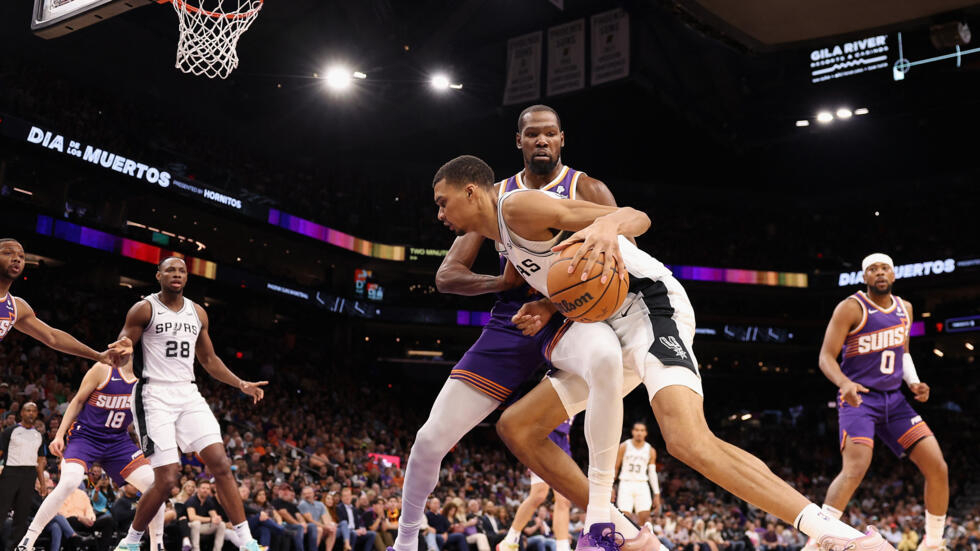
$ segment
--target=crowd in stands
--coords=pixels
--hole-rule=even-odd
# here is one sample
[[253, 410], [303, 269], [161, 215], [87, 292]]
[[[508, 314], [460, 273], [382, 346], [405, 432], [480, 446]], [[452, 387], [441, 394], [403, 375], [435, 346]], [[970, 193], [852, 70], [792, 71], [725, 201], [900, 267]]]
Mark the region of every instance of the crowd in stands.
[[[344, 373], [317, 374], [285, 365], [278, 368], [267, 399], [256, 408], [233, 389], [204, 378], [198, 383], [223, 424], [225, 448], [230, 456], [253, 532], [263, 545], [284, 551], [383, 551], [396, 535], [403, 462], [427, 407], [406, 396]], [[420, 550], [489, 551], [504, 534], [530, 483], [527, 472], [508, 454], [489, 428], [482, 428], [459, 444], [443, 464], [438, 488], [428, 504], [428, 526], [420, 540]], [[650, 520], [655, 531], [672, 551], [799, 551], [806, 539], [780, 521], [738, 501], [662, 452], [659, 464], [665, 507]], [[826, 425], [827, 412], [782, 417], [778, 422], [716, 426], [719, 435], [756, 453], [781, 476], [819, 503], [840, 464], [832, 425]], [[29, 400], [39, 403], [38, 429], [52, 437], [87, 363], [60, 356], [15, 332], [0, 345], [0, 414], [4, 427], [15, 423], [20, 405]], [[921, 478], [910, 463], [880, 453], [868, 477], [846, 512], [845, 520], [854, 526], [875, 525], [901, 551], [914, 551], [922, 528]], [[50, 549], [57, 551], [57, 544], [108, 551], [118, 533], [128, 528], [138, 493], [129, 485], [117, 489], [95, 468], [84, 487], [65, 504], [49, 529]], [[228, 519], [210, 489], [210, 476], [193, 455], [184, 455], [182, 480], [167, 505], [166, 528], [168, 549], [219, 551], [229, 533]], [[976, 456], [966, 453], [947, 453], [953, 498], [946, 535], [951, 551], [976, 551], [980, 538], [977, 528], [980, 509], [970, 497], [969, 476], [976, 469]], [[929, 418], [946, 450], [967, 450], [977, 435], [971, 417]], [[524, 531], [526, 549], [552, 550], [554, 545], [549, 508], [544, 505]], [[582, 529], [583, 511], [575, 509], [570, 520], [573, 537]], [[57, 481], [57, 458], [49, 456], [50, 485]], [[586, 446], [577, 432], [575, 446], [581, 456]]]

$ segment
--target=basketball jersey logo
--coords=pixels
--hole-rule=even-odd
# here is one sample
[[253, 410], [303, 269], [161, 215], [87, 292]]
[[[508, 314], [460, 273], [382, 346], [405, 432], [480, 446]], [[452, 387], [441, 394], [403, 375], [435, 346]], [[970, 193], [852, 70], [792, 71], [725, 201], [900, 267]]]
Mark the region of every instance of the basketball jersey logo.
[[681, 359], [687, 359], [687, 352], [677, 339], [673, 336], [659, 337], [661, 344], [670, 349]]

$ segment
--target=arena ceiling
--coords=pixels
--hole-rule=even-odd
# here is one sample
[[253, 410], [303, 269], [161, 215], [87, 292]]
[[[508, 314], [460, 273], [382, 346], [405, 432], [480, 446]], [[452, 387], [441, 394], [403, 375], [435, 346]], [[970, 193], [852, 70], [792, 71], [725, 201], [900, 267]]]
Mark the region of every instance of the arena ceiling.
[[[22, 71], [57, 76], [88, 95], [127, 103], [217, 139], [267, 151], [284, 159], [363, 155], [371, 162], [407, 163], [419, 159], [426, 167], [449, 154], [476, 152], [509, 165], [515, 160], [509, 142], [519, 108], [501, 106], [508, 38], [620, 6], [631, 12], [633, 53], [630, 78], [543, 101], [558, 107], [572, 130], [567, 150], [588, 165], [604, 167], [604, 173], [644, 174], [653, 152], [665, 171], [680, 179], [710, 168], [715, 182], [737, 167], [773, 166], [766, 179], [774, 186], [787, 177], [786, 168], [808, 177], [838, 170], [842, 163], [856, 174], [903, 171], [929, 157], [928, 147], [940, 151], [966, 145], [955, 136], [975, 123], [980, 55], [915, 73], [928, 76], [895, 84], [887, 71], [817, 85], [809, 80], [810, 49], [900, 27], [920, 57], [937, 54], [929, 42], [927, 26], [960, 18], [980, 26], [977, 10], [961, 0], [912, 0], [897, 4], [870, 0], [857, 7], [841, 0], [793, 3], [794, 12], [778, 0], [727, 2], [716, 0], [564, 0], [562, 11], [550, 0], [270, 0], [239, 44], [241, 66], [224, 82], [182, 75], [173, 68], [177, 20], [168, 4], [143, 7], [55, 40], [43, 40], [29, 33], [30, 0], [0, 2], [0, 50], [12, 52]], [[800, 131], [793, 122], [842, 105], [870, 107], [873, 113], [845, 133], [813, 127]], [[369, 75], [352, 95], [331, 98], [317, 77], [331, 61], [344, 61]], [[433, 70], [444, 70], [465, 85], [460, 93], [439, 97], [425, 83]], [[969, 157], [954, 148], [951, 160]]]

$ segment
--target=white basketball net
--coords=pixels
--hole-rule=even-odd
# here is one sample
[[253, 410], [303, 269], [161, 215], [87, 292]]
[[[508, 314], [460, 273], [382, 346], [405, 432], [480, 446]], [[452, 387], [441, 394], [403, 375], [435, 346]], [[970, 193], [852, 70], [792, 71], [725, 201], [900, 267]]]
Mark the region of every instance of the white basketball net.
[[[225, 78], [237, 67], [239, 62], [236, 50], [238, 39], [250, 26], [255, 19], [263, 4], [263, 0], [172, 0], [179, 22], [179, 39], [175, 66], [183, 72], [210, 78]], [[195, 2], [196, 6], [188, 2]]]

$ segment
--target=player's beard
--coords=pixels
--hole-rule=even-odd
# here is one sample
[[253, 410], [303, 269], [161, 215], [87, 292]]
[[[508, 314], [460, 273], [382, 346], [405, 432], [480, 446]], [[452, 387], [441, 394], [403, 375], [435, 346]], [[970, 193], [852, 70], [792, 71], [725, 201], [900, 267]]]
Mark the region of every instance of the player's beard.
[[892, 291], [893, 284], [888, 284], [885, 290], [881, 291], [878, 290], [877, 286], [873, 285], [868, 286], [868, 290], [869, 294], [884, 296], [890, 295]]
[[558, 161], [557, 159], [550, 159], [547, 161], [541, 161], [532, 159], [529, 164], [529, 169], [534, 173], [540, 175], [547, 175], [551, 173], [557, 165]]

